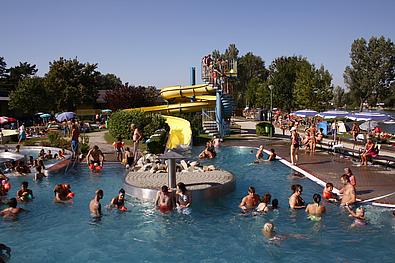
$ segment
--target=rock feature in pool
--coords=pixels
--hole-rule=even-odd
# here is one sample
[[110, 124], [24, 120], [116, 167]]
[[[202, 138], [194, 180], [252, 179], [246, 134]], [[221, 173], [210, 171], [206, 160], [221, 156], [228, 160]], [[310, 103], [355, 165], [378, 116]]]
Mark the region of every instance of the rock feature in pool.
[[[157, 155], [151, 154], [146, 154], [137, 161], [136, 165], [133, 169], [134, 172], [140, 172], [161, 173], [167, 173], [167, 165], [162, 163]], [[176, 172], [201, 172], [214, 171], [218, 169], [213, 165], [205, 166], [201, 166], [198, 161], [188, 161], [182, 160], [176, 164]]]
[[[230, 172], [216, 169], [213, 165], [200, 167], [198, 162], [187, 162], [182, 160], [176, 164], [177, 169], [176, 178], [176, 182], [183, 182], [192, 193], [193, 202], [198, 201], [212, 200], [223, 196], [235, 190], [235, 177]], [[167, 166], [160, 162], [159, 158], [154, 155], [147, 155], [139, 159], [135, 168], [126, 175], [124, 188], [127, 194], [134, 197], [142, 200], [151, 201], [155, 200], [157, 191], [164, 185], [168, 185], [168, 181]]]

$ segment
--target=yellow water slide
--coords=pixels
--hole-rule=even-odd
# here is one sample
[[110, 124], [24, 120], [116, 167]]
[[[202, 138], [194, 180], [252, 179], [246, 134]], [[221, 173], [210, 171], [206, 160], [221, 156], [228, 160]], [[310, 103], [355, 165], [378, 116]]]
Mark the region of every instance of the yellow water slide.
[[170, 128], [169, 137], [166, 146], [167, 149], [171, 149], [176, 148], [179, 146], [185, 148], [190, 146], [192, 137], [192, 132], [189, 121], [182, 118], [172, 116], [168, 116], [164, 115], [163, 116]]
[[[160, 92], [161, 97], [169, 101], [182, 100], [182, 98], [187, 99], [194, 96], [195, 102], [182, 102], [165, 105], [126, 109], [126, 111], [136, 110], [164, 114], [170, 114], [188, 112], [197, 112], [202, 110], [202, 108], [210, 108], [215, 107], [216, 101], [216, 95], [206, 95], [215, 93], [215, 89], [210, 85], [206, 84], [199, 84], [201, 85], [185, 86], [174, 86], [162, 88]], [[175, 148], [180, 145], [187, 146], [191, 144], [192, 133], [189, 121], [181, 118], [170, 116], [164, 116], [168, 125], [170, 126], [170, 132], [167, 147], [169, 149]]]

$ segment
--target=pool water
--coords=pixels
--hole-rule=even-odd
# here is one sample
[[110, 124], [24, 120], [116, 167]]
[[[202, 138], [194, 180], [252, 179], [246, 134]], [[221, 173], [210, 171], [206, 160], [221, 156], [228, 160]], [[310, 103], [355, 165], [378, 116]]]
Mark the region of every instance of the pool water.
[[[29, 148], [27, 149], [22, 149], [20, 150], [20, 154], [25, 156], [28, 161], [29, 157], [29, 156], [33, 156], [34, 159], [37, 159], [41, 150], [41, 148], [31, 149], [33, 148]], [[47, 165], [54, 164], [60, 160], [52, 159], [45, 159], [43, 163]], [[48, 151], [48, 149], [44, 147], [43, 148], [45, 151], [46, 154]], [[52, 155], [53, 155], [58, 152], [54, 152], [52, 149]]]
[[[230, 171], [236, 176], [236, 191], [219, 200], [200, 204], [193, 204], [191, 215], [183, 215], [176, 212], [164, 215], [153, 209], [153, 204], [142, 202], [129, 198], [127, 213], [104, 209], [105, 215], [99, 222], [94, 222], [89, 215], [88, 204], [97, 188], [103, 188], [104, 194], [103, 205], [108, 203], [122, 186], [125, 172], [119, 164], [106, 164], [101, 174], [91, 175], [85, 166], [80, 166], [70, 173], [57, 175], [38, 183], [32, 182], [32, 178], [28, 178], [30, 188], [34, 191], [35, 201], [21, 205], [30, 211], [21, 215], [17, 221], [0, 219], [0, 242], [12, 248], [11, 262], [96, 262], [183, 262], [307, 262], [311, 261], [362, 262], [370, 261], [393, 262], [395, 255], [395, 220], [389, 210], [366, 206], [369, 225], [358, 229], [350, 229], [352, 219], [337, 205], [327, 204], [327, 213], [319, 223], [308, 220], [304, 211], [289, 211], [288, 206], [288, 198], [290, 194], [290, 186], [297, 183], [303, 185], [304, 191], [302, 195], [309, 203], [313, 194], [322, 192], [321, 187], [306, 179], [293, 176], [291, 169], [278, 162], [250, 165], [254, 157], [248, 148], [225, 147], [220, 149], [216, 159], [206, 162]], [[238, 206], [249, 185], [254, 185], [260, 195], [269, 191], [273, 198], [279, 199], [280, 207], [279, 211], [257, 216], [245, 216], [240, 213]], [[62, 205], [53, 203], [53, 188], [57, 183], [70, 183], [76, 195], [73, 204]], [[266, 240], [261, 233], [262, 224], [271, 220], [275, 225], [278, 233], [284, 235], [299, 234], [297, 238], [290, 237], [283, 241], [274, 243]], [[12, 193], [16, 192], [16, 188], [25, 178], [11, 178], [13, 186]], [[194, 155], [200, 151], [194, 148]]]

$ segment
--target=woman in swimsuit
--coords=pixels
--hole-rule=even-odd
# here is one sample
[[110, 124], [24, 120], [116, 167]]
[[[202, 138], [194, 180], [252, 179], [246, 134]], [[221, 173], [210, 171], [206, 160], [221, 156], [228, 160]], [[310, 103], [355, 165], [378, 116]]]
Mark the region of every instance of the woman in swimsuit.
[[374, 150], [375, 145], [372, 140], [373, 139], [368, 139], [366, 145], [365, 144], [365, 149], [361, 156], [361, 165], [367, 165], [367, 161], [368, 157], [375, 157], [377, 155], [375, 151]]
[[110, 203], [107, 207], [109, 208], [113, 208], [114, 207], [121, 210], [122, 209], [124, 209], [125, 205], [125, 191], [122, 187], [119, 191], [119, 195], [113, 198], [112, 199]]
[[320, 204], [321, 200], [321, 196], [319, 194], [315, 194], [314, 193], [313, 198], [314, 203], [310, 204], [308, 204], [305, 210], [308, 214], [309, 215], [308, 218], [314, 221], [317, 221], [321, 219], [321, 216], [325, 211], [326, 210], [324, 206]]
[[292, 185], [291, 190], [292, 188], [293, 193], [290, 197], [289, 200], [289, 204], [291, 209], [301, 209], [306, 207], [303, 199], [301, 196], [302, 191], [303, 193], [303, 188], [301, 185], [297, 184], [296, 185]]
[[296, 165], [298, 161], [298, 150], [300, 145], [299, 144], [299, 135], [296, 130], [296, 127], [292, 127], [291, 130], [291, 163], [294, 165]]
[[190, 191], [187, 190], [185, 184], [181, 182], [180, 181], [177, 185], [176, 199], [176, 203], [178, 212], [187, 213], [189, 213], [190, 207], [192, 201], [192, 197]]

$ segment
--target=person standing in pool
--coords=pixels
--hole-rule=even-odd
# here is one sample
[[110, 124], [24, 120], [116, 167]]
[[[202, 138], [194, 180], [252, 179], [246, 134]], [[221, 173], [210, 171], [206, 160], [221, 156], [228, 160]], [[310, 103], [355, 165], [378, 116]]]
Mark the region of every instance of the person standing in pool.
[[350, 214], [351, 215], [349, 216], [354, 218], [354, 221], [351, 227], [355, 227], [362, 226], [366, 225], [365, 210], [363, 207], [358, 207], [355, 212], [348, 206], [346, 206], [347, 209]]
[[95, 197], [90, 201], [89, 207], [92, 217], [96, 217], [94, 218], [100, 217], [102, 216], [100, 200], [103, 198], [104, 193], [102, 189], [98, 189], [95, 193]]
[[289, 205], [291, 209], [302, 209], [306, 207], [305, 203], [302, 197], [301, 196], [302, 191], [303, 193], [303, 188], [301, 185], [297, 184], [296, 185], [292, 185], [291, 189], [293, 192], [289, 199]]
[[[99, 166], [103, 167], [103, 163], [105, 158], [104, 155], [97, 145], [94, 145], [93, 149], [90, 150], [87, 155], [86, 158], [87, 165], [92, 164], [95, 166], [99, 165]], [[90, 157], [92, 157], [92, 160], [90, 160]]]
[[17, 207], [17, 200], [16, 198], [12, 198], [8, 201], [8, 205], [9, 207], [5, 209], [0, 212], [0, 216], [2, 216], [6, 218], [16, 218], [17, 215], [21, 212], [25, 211], [23, 208]]
[[168, 187], [165, 185], [164, 184], [161, 188], [161, 191], [158, 191], [157, 194], [155, 202], [156, 209], [157, 207], [162, 213], [166, 213], [172, 211], [174, 207], [174, 198], [173, 193], [169, 191]]
[[120, 210], [125, 210], [125, 191], [122, 187], [119, 191], [118, 196], [117, 196], [113, 198], [108, 206], [108, 208], [112, 208], [114, 207]]
[[326, 211], [325, 207], [324, 206], [320, 204], [321, 200], [321, 196], [317, 193], [313, 195], [313, 199], [314, 203], [310, 204], [308, 204], [305, 210], [308, 214], [310, 219], [320, 219], [322, 214]]
[[248, 189], [248, 194], [242, 200], [239, 206], [243, 211], [248, 211], [254, 209], [258, 206], [260, 199], [259, 195], [255, 193], [255, 188], [252, 186], [251, 185]]
[[356, 201], [356, 194], [354, 186], [350, 183], [349, 177], [347, 174], [343, 174], [340, 179], [341, 179], [341, 183], [343, 184], [343, 188], [338, 192], [341, 194], [342, 194], [341, 203], [342, 206], [345, 206], [354, 204]]
[[264, 146], [262, 145], [260, 145], [258, 150], [256, 154], [256, 158], [257, 160], [262, 159], [263, 159], [263, 154]]
[[190, 211], [188, 211], [192, 201], [192, 196], [190, 192], [190, 191], [187, 190], [185, 184], [181, 182], [180, 181], [177, 185], [176, 200], [177, 210], [180, 212], [188, 213]]
[[138, 152], [138, 147], [140, 142], [143, 137], [139, 129], [135, 124], [131, 124], [132, 137], [133, 141], [133, 153], [134, 161], [137, 162]]
[[33, 193], [31, 189], [28, 189], [28, 183], [29, 182], [25, 181], [21, 183], [21, 189], [17, 191], [17, 196], [18, 200], [26, 202], [32, 200], [33, 198]]
[[54, 191], [55, 197], [54, 201], [57, 203], [66, 203], [71, 201], [74, 195], [75, 194], [71, 191], [71, 187], [70, 184], [59, 184], [55, 186]]

